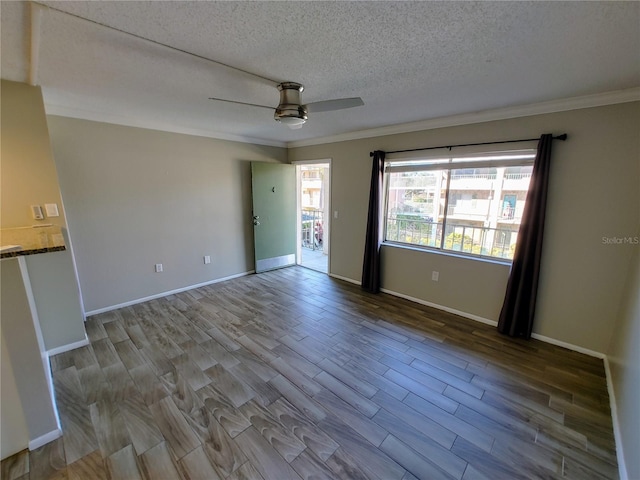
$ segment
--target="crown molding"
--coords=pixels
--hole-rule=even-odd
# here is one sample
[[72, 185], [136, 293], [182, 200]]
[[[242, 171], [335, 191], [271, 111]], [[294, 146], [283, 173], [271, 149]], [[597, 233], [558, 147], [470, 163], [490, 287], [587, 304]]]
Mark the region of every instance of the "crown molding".
[[179, 126], [174, 124], [154, 120], [123, 116], [115, 114], [85, 110], [74, 107], [57, 105], [45, 102], [45, 110], [47, 115], [60, 116], [126, 126], [190, 135], [244, 143], [286, 148], [287, 146], [286, 142], [257, 138], [246, 136], [222, 133], [210, 130]]
[[331, 143], [405, 133], [447, 127], [457, 126], [501, 120], [581, 109], [631, 102], [640, 101], [640, 87], [602, 93], [549, 101], [538, 103], [514, 106], [455, 115], [401, 124], [392, 125], [318, 138], [288, 142], [286, 147], [294, 148]]
[[237, 142], [285, 148], [294, 148], [368, 138], [479, 123], [595, 107], [631, 102], [640, 101], [640, 87], [628, 89], [530, 104], [507, 107], [442, 117], [357, 131], [317, 138], [286, 142], [218, 132], [210, 130], [178, 126], [174, 124], [158, 121], [80, 109], [79, 108], [45, 103], [46, 114], [128, 126], [205, 137]]

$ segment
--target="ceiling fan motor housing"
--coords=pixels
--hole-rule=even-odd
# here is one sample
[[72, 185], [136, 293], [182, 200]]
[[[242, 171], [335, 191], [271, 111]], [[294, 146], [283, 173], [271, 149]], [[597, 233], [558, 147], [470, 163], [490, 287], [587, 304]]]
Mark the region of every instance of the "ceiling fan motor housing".
[[277, 87], [280, 92], [280, 101], [274, 115], [275, 120], [287, 124], [296, 125], [300, 125], [306, 122], [307, 118], [307, 111], [304, 105], [301, 104], [301, 93], [304, 89], [303, 85], [295, 82], [281, 82]]

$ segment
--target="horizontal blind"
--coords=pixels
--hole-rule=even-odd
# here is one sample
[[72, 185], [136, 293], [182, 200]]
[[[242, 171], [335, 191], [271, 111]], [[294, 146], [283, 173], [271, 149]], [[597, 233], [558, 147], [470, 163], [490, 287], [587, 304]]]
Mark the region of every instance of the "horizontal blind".
[[391, 173], [396, 172], [407, 172], [437, 170], [447, 170], [477, 168], [508, 167], [513, 166], [533, 165], [535, 158], [535, 151], [530, 149], [528, 150], [494, 152], [489, 152], [482, 154], [452, 155], [443, 156], [442, 154], [435, 156], [428, 157], [398, 158], [385, 159], [385, 172]]

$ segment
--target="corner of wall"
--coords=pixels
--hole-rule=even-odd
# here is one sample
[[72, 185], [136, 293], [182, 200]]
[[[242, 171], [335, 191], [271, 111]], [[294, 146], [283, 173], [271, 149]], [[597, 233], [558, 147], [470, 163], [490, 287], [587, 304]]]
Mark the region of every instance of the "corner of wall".
[[621, 432], [619, 415], [618, 413], [617, 404], [610, 365], [608, 356], [604, 355], [603, 360], [604, 364], [611, 415], [612, 419], [612, 423], [616, 448], [616, 455], [620, 480], [629, 480], [625, 460], [622, 436]]

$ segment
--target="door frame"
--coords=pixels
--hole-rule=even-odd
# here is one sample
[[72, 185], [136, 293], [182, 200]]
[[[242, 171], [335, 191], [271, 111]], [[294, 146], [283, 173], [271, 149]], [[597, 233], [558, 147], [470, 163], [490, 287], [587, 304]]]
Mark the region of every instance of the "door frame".
[[300, 170], [298, 167], [304, 165], [310, 165], [329, 164], [329, 179], [327, 191], [325, 194], [325, 206], [327, 214], [325, 220], [326, 224], [323, 234], [329, 239], [327, 250], [327, 275], [330, 275], [330, 266], [332, 239], [331, 241], [332, 228], [331, 221], [333, 217], [332, 212], [332, 195], [333, 171], [331, 158], [319, 158], [321, 159], [291, 161], [291, 164], [296, 166], [296, 213], [297, 217], [296, 236], [296, 265], [300, 265], [302, 258], [302, 248], [300, 240], [302, 236], [301, 225], [301, 191]]

